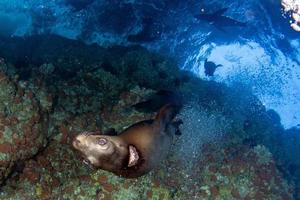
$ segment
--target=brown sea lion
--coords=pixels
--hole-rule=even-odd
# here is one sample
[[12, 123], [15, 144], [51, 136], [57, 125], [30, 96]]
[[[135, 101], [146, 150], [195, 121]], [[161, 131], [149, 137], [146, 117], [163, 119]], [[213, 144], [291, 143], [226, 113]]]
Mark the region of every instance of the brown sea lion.
[[181, 123], [173, 120], [178, 111], [178, 106], [168, 104], [161, 108], [153, 120], [147, 120], [136, 123], [126, 129], [118, 135], [114, 136], [101, 135], [90, 132], [81, 133], [75, 137], [72, 144], [74, 148], [80, 152], [86, 161], [96, 168], [98, 168], [109, 171], [121, 176], [128, 178], [133, 178], [141, 176], [145, 174], [155, 167], [160, 164], [168, 152], [174, 134], [180, 134], [178, 126]]

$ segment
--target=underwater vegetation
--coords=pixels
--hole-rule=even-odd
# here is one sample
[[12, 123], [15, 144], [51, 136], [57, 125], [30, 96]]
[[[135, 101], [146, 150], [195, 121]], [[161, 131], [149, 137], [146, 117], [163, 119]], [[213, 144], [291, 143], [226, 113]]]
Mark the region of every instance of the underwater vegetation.
[[[244, 86], [233, 88], [211, 81], [204, 81], [187, 72], [180, 70], [174, 61], [151, 52], [139, 46], [116, 46], [105, 48], [95, 45], [86, 45], [82, 42], [51, 35], [41, 35], [28, 37], [3, 39], [0, 43], [1, 70], [0, 77], [0, 156], [0, 199], [128, 199], [268, 199], [299, 199], [300, 180], [291, 175], [300, 174], [299, 167], [300, 159], [288, 155], [292, 150], [296, 153], [299, 149], [296, 143], [300, 141], [298, 129], [284, 130], [280, 123], [280, 119], [274, 111], [267, 111], [263, 104]], [[182, 95], [184, 106], [178, 117], [184, 122], [180, 127], [182, 134], [174, 140], [167, 158], [148, 174], [136, 179], [126, 179], [102, 170], [94, 170], [85, 165], [70, 145], [74, 136], [84, 131], [95, 131], [104, 132], [112, 128], [119, 132], [139, 121], [149, 119], [155, 116], [155, 112], [144, 112], [132, 106], [148, 99], [162, 89], [176, 91]], [[286, 134], [293, 135], [290, 140], [285, 140]]]

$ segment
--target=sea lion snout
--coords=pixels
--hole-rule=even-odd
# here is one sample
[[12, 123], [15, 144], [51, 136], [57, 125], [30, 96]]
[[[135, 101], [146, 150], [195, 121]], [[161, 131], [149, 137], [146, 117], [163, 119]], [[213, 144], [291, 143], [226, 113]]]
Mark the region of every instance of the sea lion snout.
[[78, 147], [79, 146], [81, 142], [77, 139], [75, 138], [72, 143], [73, 147]]
[[77, 136], [74, 138], [73, 137], [72, 145], [75, 149], [79, 149], [79, 148], [81, 144], [82, 146], [81, 141], [79, 137], [79, 135]]

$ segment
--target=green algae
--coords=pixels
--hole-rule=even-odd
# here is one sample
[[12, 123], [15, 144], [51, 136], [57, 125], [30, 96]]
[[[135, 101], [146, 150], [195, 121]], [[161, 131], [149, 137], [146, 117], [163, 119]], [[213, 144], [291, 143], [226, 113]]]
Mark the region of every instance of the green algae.
[[152, 191], [152, 197], [149, 199], [154, 200], [158, 200], [162, 199], [167, 200], [171, 200], [170, 193], [170, 191], [169, 190], [165, 188], [160, 187], [158, 188], [153, 188]]
[[115, 192], [114, 191], [113, 198], [113, 199], [118, 200], [128, 199], [137, 200], [141, 199], [141, 198], [139, 194], [136, 190], [131, 187], [127, 188], [129, 189], [122, 188], [119, 190]]
[[12, 129], [6, 126], [3, 133], [3, 139], [2, 143], [6, 142], [11, 143], [12, 143], [12, 139], [13, 131], [11, 130]]
[[7, 153], [4, 153], [0, 152], [0, 161], [5, 161], [10, 160], [11, 155]]

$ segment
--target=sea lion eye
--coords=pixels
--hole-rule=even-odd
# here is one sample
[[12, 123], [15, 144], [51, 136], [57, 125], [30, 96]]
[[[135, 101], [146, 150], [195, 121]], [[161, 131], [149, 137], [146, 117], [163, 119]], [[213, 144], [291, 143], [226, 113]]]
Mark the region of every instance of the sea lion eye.
[[107, 144], [107, 140], [104, 138], [100, 138], [97, 140], [97, 144], [101, 145], [102, 146], [106, 144]]

